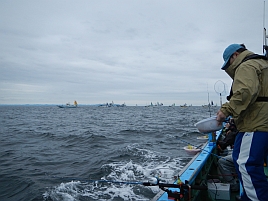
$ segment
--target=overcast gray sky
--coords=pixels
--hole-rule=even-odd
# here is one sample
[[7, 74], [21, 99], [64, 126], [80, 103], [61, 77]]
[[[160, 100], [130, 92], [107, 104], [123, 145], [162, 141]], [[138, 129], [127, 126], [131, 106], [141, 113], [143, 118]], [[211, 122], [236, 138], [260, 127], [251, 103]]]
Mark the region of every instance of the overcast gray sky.
[[[225, 82], [226, 93], [229, 93], [231, 80], [225, 72], [220, 69], [223, 63], [222, 53], [229, 44], [236, 43], [244, 43], [249, 50], [262, 54], [263, 36], [263, 19], [264, 1], [258, 0], [115, 0], [24, 0], [0, 0], [0, 104], [63, 104], [77, 100], [78, 104], [92, 104], [112, 102], [129, 105], [144, 105], [159, 102], [170, 106], [173, 102], [177, 105], [188, 104], [199, 105], [208, 104], [208, 92], [210, 101], [220, 104], [220, 97], [214, 88], [219, 92], [223, 91]], [[226, 101], [224, 93], [223, 102]]]

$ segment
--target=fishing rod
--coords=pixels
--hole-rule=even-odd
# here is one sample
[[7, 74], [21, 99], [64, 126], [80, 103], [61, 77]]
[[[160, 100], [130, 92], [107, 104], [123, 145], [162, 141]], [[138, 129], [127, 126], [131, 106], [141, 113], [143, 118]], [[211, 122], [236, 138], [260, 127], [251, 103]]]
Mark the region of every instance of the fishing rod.
[[[233, 164], [233, 161], [231, 161], [225, 158], [213, 153], [206, 150], [200, 147], [199, 149], [201, 149], [203, 151], [208, 152], [208, 153], [213, 155], [217, 157], [218, 158], [222, 159]], [[192, 145], [194, 144], [188, 142], [181, 139], [178, 138], [180, 137], [175, 137], [178, 139], [183, 142], [188, 144], [194, 147], [198, 147], [196, 145]]]
[[210, 111], [211, 106], [209, 96], [208, 85], [207, 83], [207, 87], [208, 97], [208, 105], [210, 116], [211, 118], [211, 109]]
[[[105, 180], [90, 180], [82, 178], [64, 177], [59, 177], [53, 176], [53, 178], [55, 178], [67, 180], [83, 180], [84, 182], [101, 183], [101, 182], [106, 183], [126, 184], [130, 184], [148, 186], [148, 187], [153, 186], [157, 186], [168, 194], [168, 197], [171, 197], [179, 201], [183, 199], [184, 200], [188, 200], [182, 198], [188, 198], [187, 196], [191, 197], [191, 190], [208, 190], [207, 186], [195, 185], [189, 185], [189, 183], [186, 179], [185, 183], [181, 182], [181, 180], [179, 180], [180, 182], [175, 183], [171, 184], [165, 183], [160, 183], [161, 180], [157, 177], [153, 177], [148, 179], [149, 180], [145, 182], [135, 181], [125, 181]], [[180, 190], [170, 190], [167, 188], [176, 188]]]
[[[75, 181], [75, 180], [83, 182], [92, 183], [110, 183], [123, 184], [127, 184], [142, 185], [143, 183], [144, 182], [134, 181], [123, 181], [107, 180], [102, 179], [100, 180], [95, 180], [82, 178], [72, 177], [62, 177], [52, 176], [52, 178], [54, 178], [66, 181]], [[152, 181], [148, 181], [148, 182], [152, 182], [153, 184], [153, 179]]]
[[[67, 181], [74, 181], [74, 180], [91, 183], [108, 183], [125, 184], [132, 184], [136, 185], [153, 186], [168, 187], [172, 187], [176, 188], [182, 185], [184, 183], [176, 184], [171, 184], [163, 183], [159, 182], [162, 180], [157, 177], [152, 177], [148, 179], [149, 180], [144, 182], [138, 181], [125, 181], [107, 180], [102, 179], [100, 180], [95, 180], [82, 178], [72, 177], [62, 177], [52, 176], [52, 178], [54, 178]], [[204, 186], [195, 185], [194, 187], [199, 188], [199, 190], [204, 190]], [[187, 182], [188, 181], [184, 182], [187, 183]]]

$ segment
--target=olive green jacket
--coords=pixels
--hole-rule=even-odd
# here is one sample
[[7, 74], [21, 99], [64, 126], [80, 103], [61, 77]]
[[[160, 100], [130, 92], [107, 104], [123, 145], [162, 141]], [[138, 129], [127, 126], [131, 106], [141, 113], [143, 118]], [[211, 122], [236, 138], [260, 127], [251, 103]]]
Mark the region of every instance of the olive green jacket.
[[223, 104], [220, 110], [227, 116], [231, 115], [234, 119], [238, 130], [241, 132], [246, 132], [263, 131], [268, 132], [268, 102], [262, 102], [256, 101], [257, 97], [268, 97], [268, 61], [261, 59], [252, 59], [242, 62], [245, 57], [254, 54], [247, 50], [238, 55], [232, 64], [226, 69], [226, 73], [233, 79], [233, 83], [232, 88], [233, 94], [229, 102]]

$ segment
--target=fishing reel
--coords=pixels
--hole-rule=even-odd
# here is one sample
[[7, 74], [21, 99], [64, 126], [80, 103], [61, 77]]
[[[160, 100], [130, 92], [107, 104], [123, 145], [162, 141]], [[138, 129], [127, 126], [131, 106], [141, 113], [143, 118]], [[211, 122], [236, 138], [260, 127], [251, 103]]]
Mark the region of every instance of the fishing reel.
[[[148, 182], [144, 182], [143, 185], [146, 186], [159, 186], [159, 188], [167, 193], [169, 199], [170, 198], [175, 200], [176, 201], [185, 200], [190, 200], [191, 198], [191, 191], [192, 189], [199, 190], [207, 190], [207, 188], [206, 186], [202, 186], [196, 185], [191, 186], [187, 180], [185, 180], [185, 183], [182, 182], [178, 176], [178, 178], [177, 182], [173, 184], [161, 183], [160, 184], [160, 179], [156, 177], [148, 179]], [[167, 189], [169, 188], [173, 188], [178, 189], [178, 190], [179, 191]]]
[[[153, 177], [148, 180], [148, 182], [144, 182], [143, 185], [146, 186], [159, 186], [159, 188], [167, 193], [169, 198], [171, 198], [177, 201], [181, 200], [184, 196], [184, 189], [182, 187], [182, 182], [179, 184], [172, 184], [160, 183], [160, 179], [157, 177]], [[177, 188], [181, 189], [178, 191], [173, 191], [168, 189], [167, 187]]]

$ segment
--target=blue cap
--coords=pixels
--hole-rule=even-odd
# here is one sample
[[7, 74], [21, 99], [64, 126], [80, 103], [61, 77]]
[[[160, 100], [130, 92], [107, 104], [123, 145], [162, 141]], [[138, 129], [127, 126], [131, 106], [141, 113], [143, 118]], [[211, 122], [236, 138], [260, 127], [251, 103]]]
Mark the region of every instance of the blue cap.
[[231, 56], [239, 49], [244, 47], [239, 44], [232, 44], [228, 46], [225, 50], [223, 54], [224, 63], [221, 69], [224, 70], [225, 70], [230, 66], [228, 65], [227, 65]]

